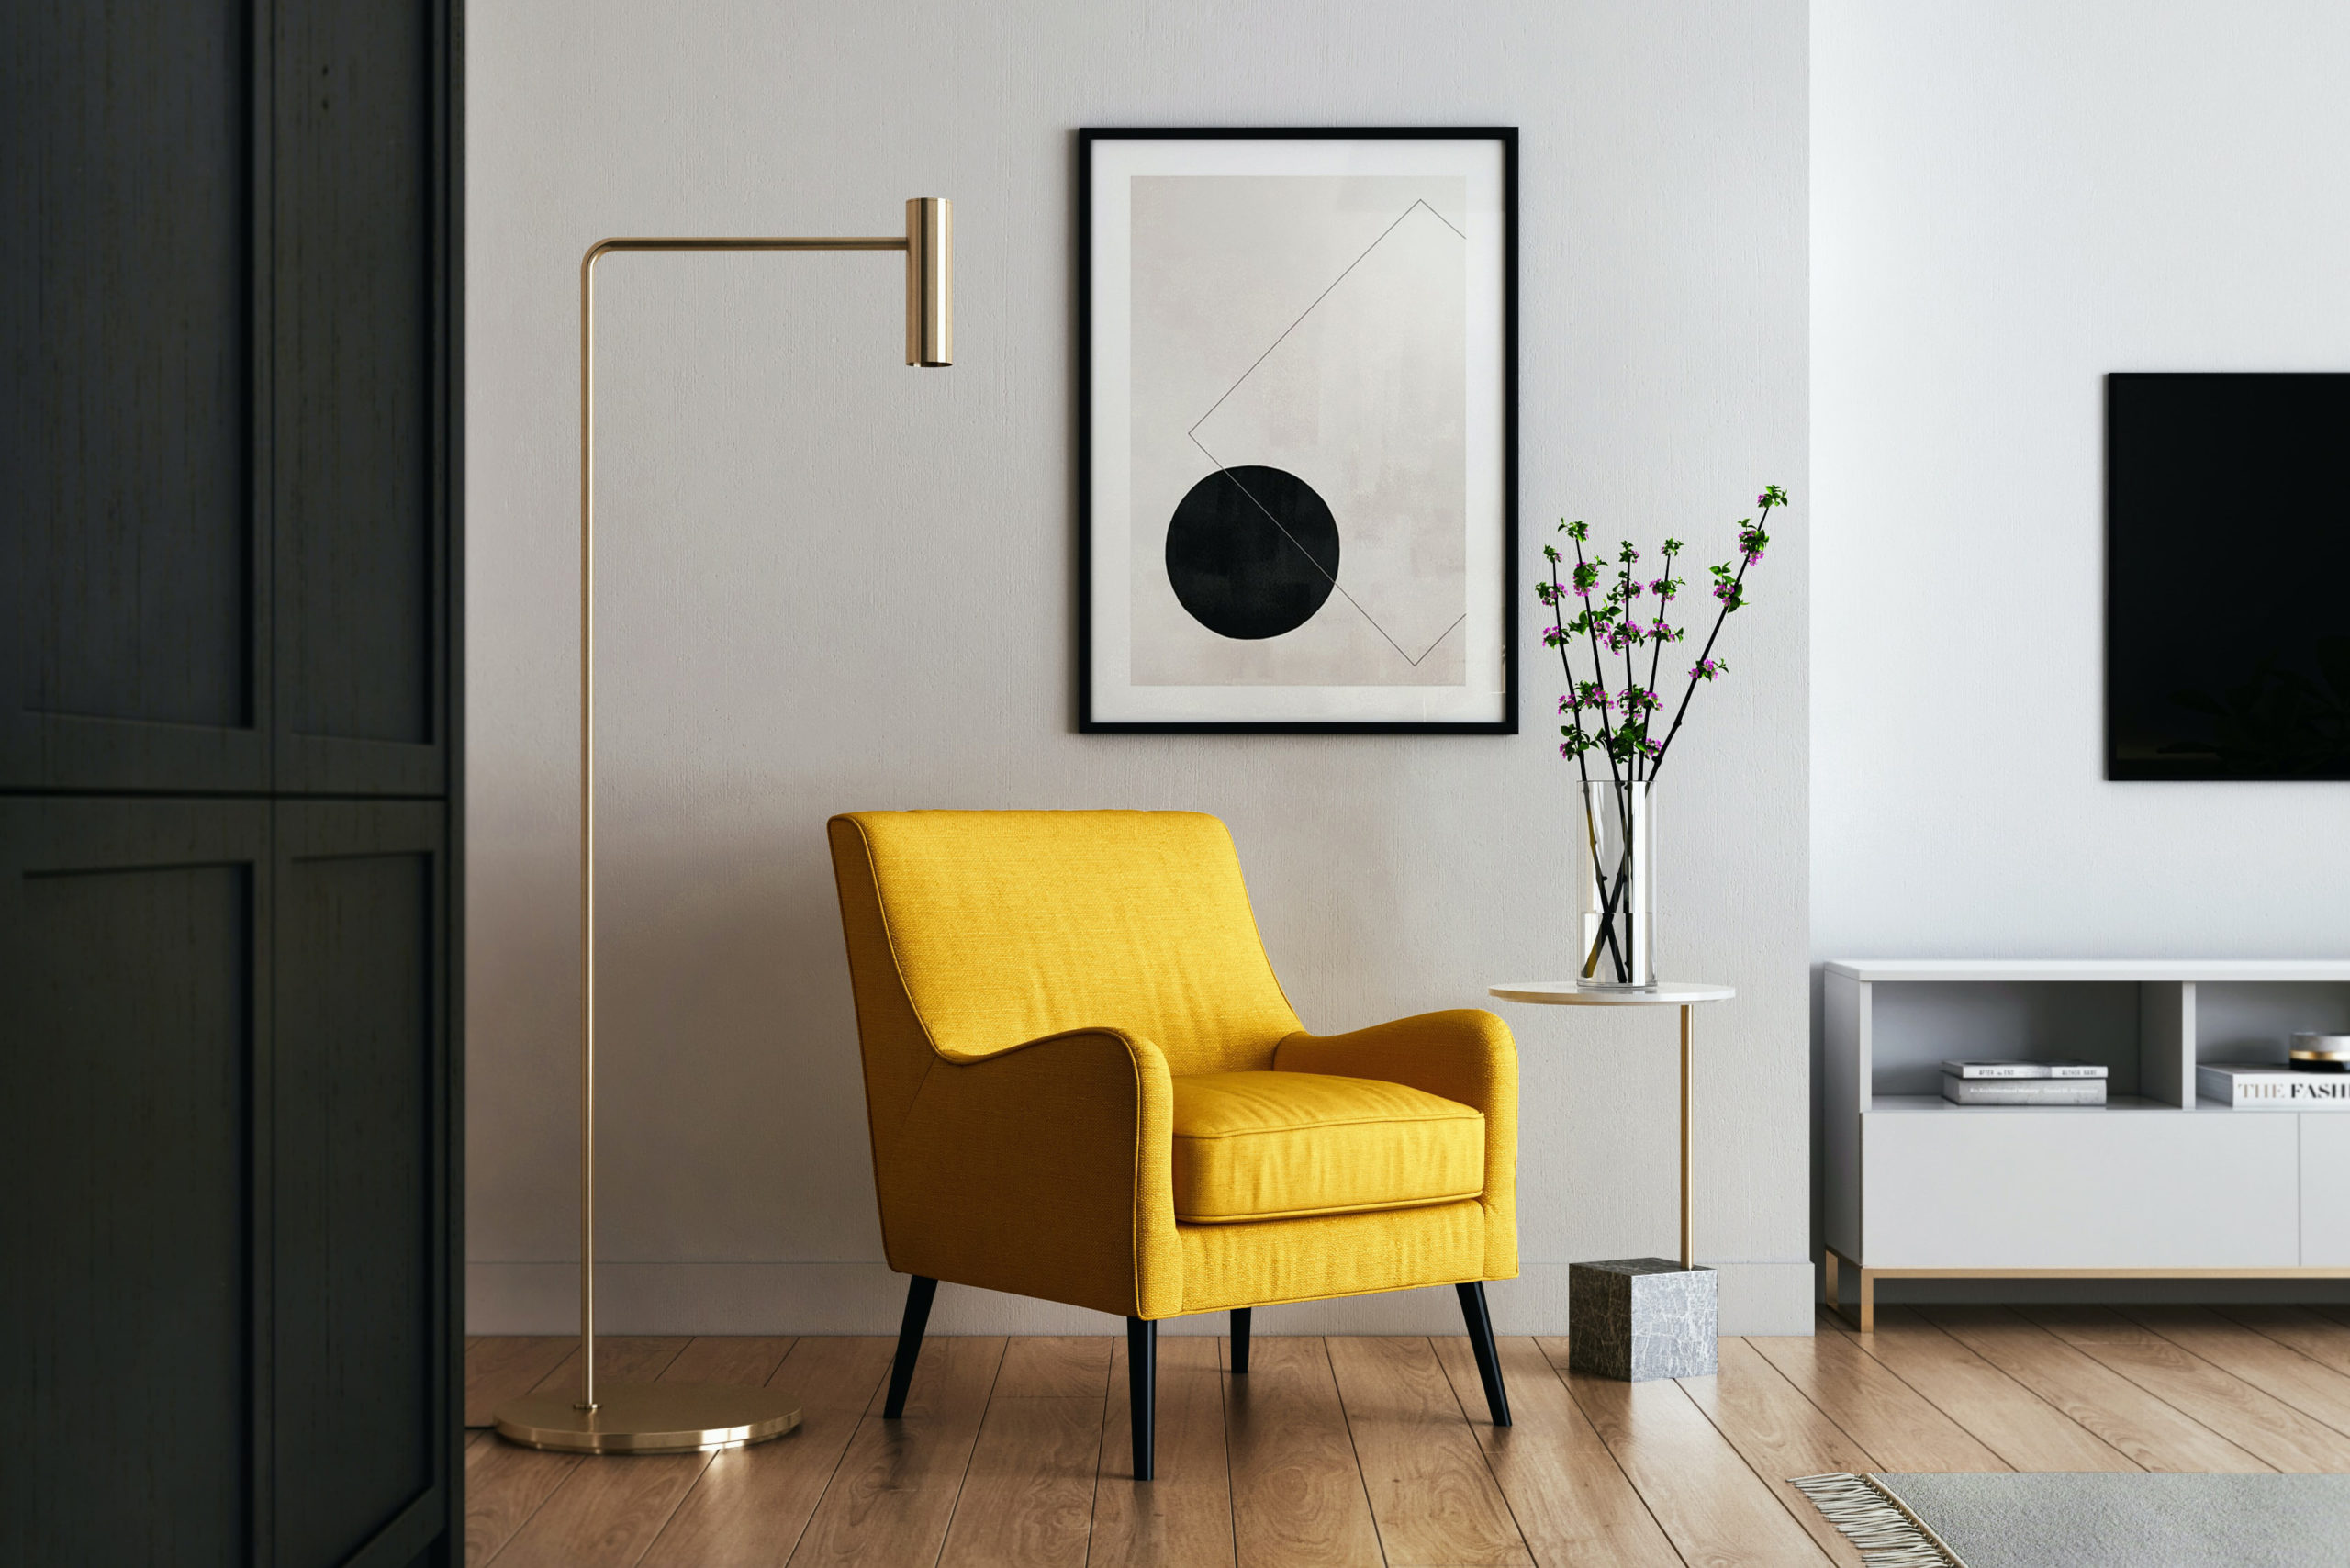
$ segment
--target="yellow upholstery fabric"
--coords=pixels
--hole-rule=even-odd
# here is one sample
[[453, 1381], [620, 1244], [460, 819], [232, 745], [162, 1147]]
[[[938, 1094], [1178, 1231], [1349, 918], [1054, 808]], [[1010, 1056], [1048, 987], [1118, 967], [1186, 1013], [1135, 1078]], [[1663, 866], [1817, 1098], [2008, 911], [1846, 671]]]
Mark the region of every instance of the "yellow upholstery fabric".
[[1486, 1262], [1491, 1225], [1483, 1204], [1468, 1202], [1389, 1211], [1180, 1228], [1183, 1290], [1179, 1312], [1185, 1314], [1378, 1293], [1491, 1278]]
[[[895, 1270], [1143, 1317], [1515, 1275], [1515, 1049], [1502, 1021], [1484, 1012], [1441, 1012], [1330, 1037], [1304, 1033], [1263, 955], [1230, 836], [1214, 818], [1190, 812], [855, 812], [828, 824], [863, 1055], [875, 1179], [888, 1260]], [[1178, 1219], [1174, 1167], [1178, 1081], [1236, 1074], [1374, 1080], [1453, 1103], [1450, 1139], [1476, 1127], [1482, 1189], [1474, 1199], [1379, 1210], [1193, 1224]], [[1320, 1192], [1396, 1191], [1401, 1159], [1374, 1151], [1419, 1133], [1364, 1144], [1292, 1179]], [[1448, 1143], [1443, 1172], [1464, 1167], [1464, 1151]]]
[[1226, 1223], [1393, 1208], [1478, 1197], [1483, 1189], [1484, 1117], [1474, 1109], [1399, 1083], [1302, 1072], [1265, 1071], [1198, 1075], [1173, 1080], [1171, 1169], [1176, 1218], [1182, 1224]]

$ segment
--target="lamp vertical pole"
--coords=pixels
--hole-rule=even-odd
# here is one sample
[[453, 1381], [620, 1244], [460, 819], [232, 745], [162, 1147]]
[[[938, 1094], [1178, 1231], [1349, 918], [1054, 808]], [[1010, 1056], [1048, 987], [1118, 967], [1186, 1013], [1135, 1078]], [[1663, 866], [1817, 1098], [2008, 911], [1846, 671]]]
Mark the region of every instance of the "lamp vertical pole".
[[594, 1306], [595, 932], [593, 759], [593, 567], [592, 498], [593, 408], [592, 381], [593, 264], [598, 252], [592, 249], [582, 258], [580, 286], [580, 454], [579, 759], [581, 892], [581, 1260], [580, 1313], [584, 1390], [579, 1410], [596, 1411]]
[[580, 1062], [581, 1146], [580, 1339], [583, 1393], [576, 1404], [553, 1396], [526, 1396], [500, 1407], [494, 1417], [498, 1432], [510, 1440], [543, 1449], [596, 1453], [699, 1451], [761, 1440], [792, 1429], [800, 1419], [799, 1406], [769, 1391], [680, 1383], [609, 1385], [599, 1399], [595, 1366], [595, 981], [593, 385], [594, 270], [597, 260], [612, 252], [883, 251], [907, 253], [907, 364], [933, 368], [952, 364], [952, 207], [945, 198], [924, 197], [907, 201], [905, 235], [880, 237], [696, 237], [607, 239], [590, 247], [581, 258], [579, 290], [579, 803], [581, 1008]]

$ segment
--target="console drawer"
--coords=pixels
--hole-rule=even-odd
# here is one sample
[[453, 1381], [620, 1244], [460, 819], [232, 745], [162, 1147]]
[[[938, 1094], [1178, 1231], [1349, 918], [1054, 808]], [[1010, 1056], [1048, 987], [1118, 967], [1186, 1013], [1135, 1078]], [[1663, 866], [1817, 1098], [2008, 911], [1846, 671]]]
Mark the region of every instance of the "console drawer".
[[[1941, 1108], [1864, 1112], [1862, 1117], [1863, 1260], [1871, 1269], [2176, 1269], [2292, 1267], [2316, 1259], [2302, 1258], [2300, 1123], [2315, 1119], [2289, 1114], [2165, 1108]], [[2350, 1253], [2350, 1225], [2333, 1232]]]

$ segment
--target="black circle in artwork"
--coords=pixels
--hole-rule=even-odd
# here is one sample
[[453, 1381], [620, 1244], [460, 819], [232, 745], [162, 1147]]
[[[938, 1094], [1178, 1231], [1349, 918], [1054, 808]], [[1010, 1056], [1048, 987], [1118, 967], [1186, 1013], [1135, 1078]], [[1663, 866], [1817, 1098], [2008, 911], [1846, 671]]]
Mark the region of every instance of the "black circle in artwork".
[[1207, 630], [1231, 639], [1257, 640], [1278, 636], [1301, 627], [1319, 610], [1335, 587], [1340, 551], [1337, 527], [1326, 503], [1304, 480], [1281, 469], [1259, 465], [1220, 469], [1197, 482], [1176, 507], [1168, 530], [1164, 556], [1169, 582], [1184, 609]]

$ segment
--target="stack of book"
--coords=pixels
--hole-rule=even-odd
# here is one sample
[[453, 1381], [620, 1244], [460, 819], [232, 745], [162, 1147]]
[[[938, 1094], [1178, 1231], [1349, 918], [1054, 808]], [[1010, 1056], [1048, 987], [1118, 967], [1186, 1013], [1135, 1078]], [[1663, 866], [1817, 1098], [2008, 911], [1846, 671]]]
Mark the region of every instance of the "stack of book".
[[2078, 1060], [1947, 1060], [1942, 1063], [1943, 1099], [1959, 1105], [2102, 1106], [2106, 1103], [2108, 1070], [2104, 1065]]
[[2301, 1111], [2350, 1110], [2350, 1077], [2330, 1072], [2317, 1072], [2270, 1063], [2209, 1063], [2198, 1065], [2197, 1075], [2199, 1096], [2233, 1109], [2277, 1109]]

